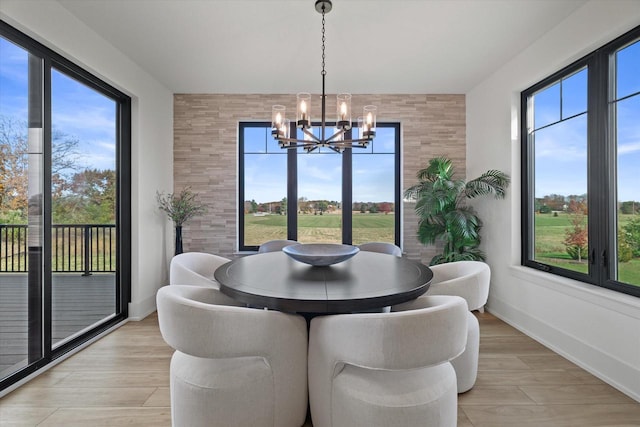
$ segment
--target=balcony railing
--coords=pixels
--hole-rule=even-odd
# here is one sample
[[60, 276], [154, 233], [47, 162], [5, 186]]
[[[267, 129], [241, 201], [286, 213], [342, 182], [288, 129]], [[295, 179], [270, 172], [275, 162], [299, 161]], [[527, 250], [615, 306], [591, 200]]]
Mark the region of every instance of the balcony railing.
[[[116, 243], [115, 224], [75, 224], [73, 225], [53, 225], [51, 234], [52, 244], [51, 251], [52, 255], [51, 264], [53, 272], [76, 272], [88, 275], [94, 272], [116, 272]], [[12, 225], [0, 224], [0, 273], [7, 272], [28, 272], [28, 266], [27, 225]]]

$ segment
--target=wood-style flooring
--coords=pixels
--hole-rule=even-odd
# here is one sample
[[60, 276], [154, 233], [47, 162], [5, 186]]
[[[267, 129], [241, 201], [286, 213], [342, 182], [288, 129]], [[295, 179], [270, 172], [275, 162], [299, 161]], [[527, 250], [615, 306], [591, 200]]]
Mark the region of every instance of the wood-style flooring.
[[[169, 362], [172, 351], [161, 339], [155, 314], [139, 322], [130, 322], [0, 400], [0, 426], [14, 426], [170, 426]], [[526, 427], [640, 426], [640, 404], [488, 313], [476, 314], [480, 321], [481, 338], [478, 380], [473, 390], [459, 396], [459, 427], [493, 427], [511, 426]]]

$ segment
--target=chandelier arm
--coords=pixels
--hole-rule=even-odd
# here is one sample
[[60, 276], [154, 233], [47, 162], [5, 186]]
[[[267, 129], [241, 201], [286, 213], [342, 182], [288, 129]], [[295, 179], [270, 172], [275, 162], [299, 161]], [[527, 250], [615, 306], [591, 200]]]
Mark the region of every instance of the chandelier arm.
[[367, 144], [362, 145], [360, 144], [343, 143], [339, 143], [335, 142], [336, 143], [330, 143], [329, 146], [332, 146], [346, 148], [367, 148]]
[[304, 143], [300, 141], [294, 140], [293, 141], [291, 141], [295, 143], [291, 143], [287, 145], [281, 146], [281, 148], [286, 149], [295, 149], [302, 148], [307, 149], [313, 147], [317, 147], [320, 145], [313, 143]]
[[312, 132], [307, 129], [303, 128], [302, 130], [304, 133], [304, 134], [308, 136], [318, 143], [322, 143], [323, 141], [324, 140], [320, 139], [313, 134]]
[[345, 131], [344, 129], [340, 129], [340, 130], [330, 137], [324, 140], [324, 142], [338, 142], [336, 141], [332, 141], [336, 138], [340, 136], [345, 133]]

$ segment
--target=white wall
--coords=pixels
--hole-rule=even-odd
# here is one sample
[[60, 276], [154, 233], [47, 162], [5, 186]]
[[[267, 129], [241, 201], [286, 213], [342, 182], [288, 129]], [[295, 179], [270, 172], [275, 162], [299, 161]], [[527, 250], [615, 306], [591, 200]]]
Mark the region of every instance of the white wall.
[[640, 401], [640, 299], [520, 266], [520, 164], [519, 95], [521, 91], [627, 31], [640, 24], [640, 1], [597, 0], [589, 2], [467, 94], [467, 177], [474, 177], [491, 168], [497, 168], [509, 173], [514, 180], [505, 201], [478, 201], [474, 203], [485, 223], [483, 245], [492, 269], [492, 280], [488, 307], [491, 312], [636, 399]]
[[0, 5], [0, 18], [113, 85], [132, 98], [132, 278], [132, 299], [129, 308], [129, 318], [140, 319], [155, 310], [155, 292], [167, 279], [167, 263], [171, 256], [172, 242], [164, 236], [168, 233], [166, 219], [156, 210], [155, 191], [172, 191], [173, 185], [172, 160], [173, 132], [173, 101], [171, 92], [62, 7], [57, 2], [47, 1], [1, 0]]

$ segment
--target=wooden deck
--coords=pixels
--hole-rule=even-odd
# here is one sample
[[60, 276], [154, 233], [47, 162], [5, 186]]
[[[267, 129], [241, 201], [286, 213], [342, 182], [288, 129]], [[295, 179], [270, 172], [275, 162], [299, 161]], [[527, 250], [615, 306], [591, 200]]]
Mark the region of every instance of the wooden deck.
[[[115, 310], [115, 275], [108, 273], [97, 273], [90, 276], [83, 276], [79, 273], [53, 274], [52, 289], [52, 339], [54, 347], [65, 339], [113, 314]], [[0, 277], [0, 378], [26, 365], [27, 351], [27, 273], [2, 273]]]

